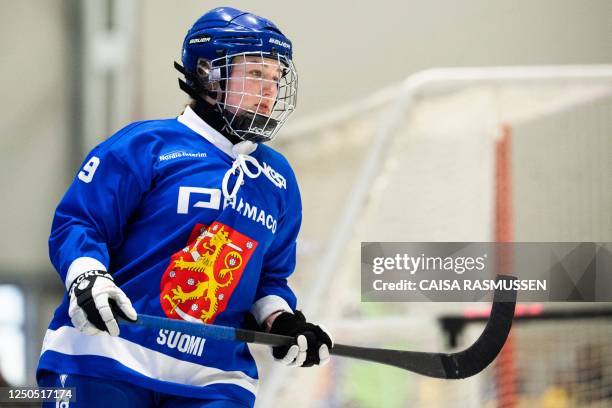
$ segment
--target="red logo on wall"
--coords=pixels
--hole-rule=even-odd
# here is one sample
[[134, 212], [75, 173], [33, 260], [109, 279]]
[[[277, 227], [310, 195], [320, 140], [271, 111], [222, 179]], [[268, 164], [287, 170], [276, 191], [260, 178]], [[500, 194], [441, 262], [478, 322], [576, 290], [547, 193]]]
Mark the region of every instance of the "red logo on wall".
[[224, 310], [252, 254], [257, 246], [256, 241], [221, 223], [215, 222], [207, 228], [200, 224], [196, 225], [186, 247], [172, 256], [168, 267], [162, 276], [160, 299], [162, 309], [168, 317], [195, 322], [213, 323], [216, 316]]

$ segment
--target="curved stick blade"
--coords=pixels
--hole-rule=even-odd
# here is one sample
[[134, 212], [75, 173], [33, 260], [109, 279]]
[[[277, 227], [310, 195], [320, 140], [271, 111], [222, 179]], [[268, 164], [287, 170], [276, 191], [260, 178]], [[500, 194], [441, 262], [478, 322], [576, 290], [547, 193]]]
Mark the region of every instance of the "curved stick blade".
[[[495, 291], [492, 309], [487, 323], [481, 335], [471, 346], [464, 350], [456, 353], [432, 353], [359, 347], [337, 344], [331, 349], [331, 354], [335, 355], [355, 358], [390, 365], [430, 377], [448, 379], [460, 379], [470, 377], [484, 370], [497, 356], [505, 343], [511, 328], [515, 308], [517, 293], [514, 289], [509, 290], [499, 289]], [[503, 282], [515, 281], [517, 277], [498, 275], [496, 281], [502, 283], [502, 288], [506, 286]]]

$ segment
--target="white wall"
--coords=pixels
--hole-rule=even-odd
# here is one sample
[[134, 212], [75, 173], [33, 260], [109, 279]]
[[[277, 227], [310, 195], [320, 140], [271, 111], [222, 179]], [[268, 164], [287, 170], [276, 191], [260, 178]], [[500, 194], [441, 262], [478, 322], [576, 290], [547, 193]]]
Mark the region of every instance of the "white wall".
[[[612, 2], [605, 0], [580, 1], [572, 0], [405, 0], [380, 0], [376, 1], [352, 0], [293, 2], [275, 0], [262, 2], [234, 1], [229, 0], [222, 3], [255, 12], [273, 20], [293, 41], [300, 82], [299, 107], [293, 120], [359, 98], [363, 98], [382, 87], [394, 83], [419, 70], [433, 67], [589, 63], [612, 62]], [[189, 26], [205, 11], [221, 3], [211, 1], [185, 0], [178, 2], [162, 0], [147, 0], [142, 2], [143, 116], [165, 116], [173, 114], [184, 99], [176, 90], [176, 73], [172, 67], [172, 58], [179, 59], [182, 39]]]
[[65, 44], [64, 9], [61, 0], [31, 1], [1, 1], [0, 6], [0, 99], [0, 227], [0, 276], [13, 274], [22, 277], [26, 274], [51, 268], [47, 256], [47, 240], [53, 210], [66, 185], [67, 154], [68, 112], [67, 78], [66, 71], [70, 59]]

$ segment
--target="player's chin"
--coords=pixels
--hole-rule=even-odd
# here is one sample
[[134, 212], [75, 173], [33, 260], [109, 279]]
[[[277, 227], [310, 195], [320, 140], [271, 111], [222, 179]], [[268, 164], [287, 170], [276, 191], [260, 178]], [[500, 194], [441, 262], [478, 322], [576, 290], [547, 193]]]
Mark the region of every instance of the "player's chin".
[[269, 107], [265, 107], [259, 106], [260, 107], [255, 107], [252, 112], [257, 114], [258, 115], [269, 117], [271, 113], [271, 109]]
[[262, 110], [260, 107], [254, 106], [255, 107], [245, 108], [240, 108], [234, 111], [235, 112], [236, 116], [240, 116], [246, 114], [262, 116], [269, 116], [271, 112]]

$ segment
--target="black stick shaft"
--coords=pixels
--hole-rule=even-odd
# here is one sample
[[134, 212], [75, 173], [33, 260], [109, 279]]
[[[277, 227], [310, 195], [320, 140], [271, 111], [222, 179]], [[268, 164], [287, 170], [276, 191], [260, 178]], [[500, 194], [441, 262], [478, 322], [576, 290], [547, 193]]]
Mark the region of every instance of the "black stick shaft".
[[[329, 352], [333, 355], [352, 358], [384, 364], [400, 368], [424, 375], [437, 378], [454, 379], [464, 378], [477, 374], [489, 365], [496, 357], [504, 345], [511, 328], [517, 295], [516, 290], [496, 290], [490, 317], [479, 339], [466, 349], [456, 353], [433, 353], [361, 347], [339, 344], [335, 344]], [[173, 330], [208, 338], [236, 341], [273, 346], [289, 345], [294, 343], [293, 337], [216, 325], [194, 323], [178, 320], [140, 314], [136, 323], [124, 320], [120, 323], [132, 323], [151, 328]], [[516, 277], [499, 275], [496, 282], [516, 280]]]

